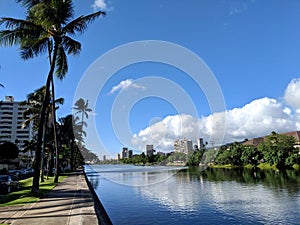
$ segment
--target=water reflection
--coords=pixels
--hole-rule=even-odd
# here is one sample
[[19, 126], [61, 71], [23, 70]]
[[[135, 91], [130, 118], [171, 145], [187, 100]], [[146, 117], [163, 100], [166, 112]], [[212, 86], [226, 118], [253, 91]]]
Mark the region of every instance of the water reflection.
[[[142, 197], [166, 207], [170, 210], [175, 211], [195, 212], [205, 204], [223, 213], [228, 217], [234, 216], [236, 221], [242, 223], [248, 216], [250, 221], [264, 223], [267, 221], [273, 221], [279, 223], [295, 222], [295, 216], [290, 210], [300, 209], [300, 182], [297, 171], [287, 171], [280, 173], [273, 171], [266, 171], [243, 169], [210, 169], [203, 171], [197, 167], [179, 172], [175, 176], [164, 182], [138, 189]], [[299, 219], [299, 211], [297, 215]]]
[[[208, 169], [204, 171], [198, 167], [190, 168], [181, 170], [161, 169], [149, 167], [131, 167], [126, 166], [115, 168], [105, 168], [94, 166], [96, 173], [91, 173], [89, 178], [95, 186], [99, 186], [97, 190], [112, 216], [116, 215], [114, 222], [125, 225], [129, 215], [134, 216], [137, 225], [146, 222], [139, 220], [139, 214], [141, 218], [147, 218], [147, 224], [155, 224], [159, 221], [165, 221], [165, 225], [173, 220], [172, 224], [197, 224], [201, 223], [214, 224], [225, 223], [238, 224], [265, 223], [278, 224], [297, 224], [300, 219], [300, 186], [299, 171], [285, 171], [277, 172], [270, 170], [244, 169]], [[122, 180], [118, 183], [110, 182], [107, 177], [113, 180]], [[129, 218], [130, 224], [134, 224]]]
[[142, 167], [144, 166], [121, 165], [109, 166], [111, 165], [102, 165], [97, 167], [93, 167], [97, 173], [106, 179], [119, 184], [131, 186], [145, 186], [160, 183], [166, 180], [175, 175], [175, 174], [184, 167], [174, 167], [152, 166], [148, 166]]

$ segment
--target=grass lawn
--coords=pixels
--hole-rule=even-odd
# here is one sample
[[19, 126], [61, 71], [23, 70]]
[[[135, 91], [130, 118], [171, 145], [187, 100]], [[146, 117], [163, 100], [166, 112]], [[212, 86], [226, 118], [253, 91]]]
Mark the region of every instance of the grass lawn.
[[[20, 181], [20, 190], [4, 195], [0, 195], [0, 207], [6, 206], [21, 205], [31, 203], [38, 201], [40, 197], [44, 195], [51, 190], [57, 185], [53, 182], [54, 178], [53, 177], [49, 177], [47, 181], [45, 178], [45, 182], [41, 183], [40, 184], [40, 192], [39, 196], [34, 196], [30, 194], [31, 190], [32, 182], [33, 178], [31, 178], [25, 179]], [[59, 182], [61, 182], [67, 176], [60, 176], [59, 178]]]

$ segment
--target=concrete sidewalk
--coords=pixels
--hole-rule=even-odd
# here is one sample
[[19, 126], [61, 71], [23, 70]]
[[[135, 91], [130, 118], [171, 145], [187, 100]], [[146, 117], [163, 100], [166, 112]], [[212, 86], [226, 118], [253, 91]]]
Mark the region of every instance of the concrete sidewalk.
[[0, 223], [3, 223], [15, 225], [84, 225], [97, 225], [98, 222], [94, 207], [94, 201], [86, 182], [83, 172], [82, 171], [74, 173], [69, 176], [60, 183], [44, 197], [34, 204], [30, 204], [20, 207], [16, 206], [8, 207], [0, 207]]

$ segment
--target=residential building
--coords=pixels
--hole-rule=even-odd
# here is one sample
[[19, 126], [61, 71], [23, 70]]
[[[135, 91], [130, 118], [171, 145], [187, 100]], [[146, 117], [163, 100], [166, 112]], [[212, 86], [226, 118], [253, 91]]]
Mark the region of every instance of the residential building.
[[[281, 135], [284, 135], [294, 137], [296, 141], [294, 147], [300, 147], [300, 131], [293, 131], [291, 132], [281, 133]], [[255, 147], [257, 147], [260, 143], [264, 141], [264, 139], [268, 136], [264, 136], [264, 137], [253, 138], [253, 139], [245, 141], [244, 143], [243, 141], [243, 145], [251, 145]]]
[[15, 102], [13, 96], [6, 96], [4, 101], [0, 103], [0, 142], [7, 141], [14, 143], [18, 145], [19, 149], [22, 149], [23, 145], [26, 140], [28, 141], [32, 139], [32, 125], [26, 126], [28, 127], [23, 128], [22, 125], [25, 120], [23, 117], [23, 113], [27, 108], [28, 107], [19, 105], [19, 102]]
[[193, 147], [192, 140], [180, 139], [178, 139], [174, 141], [174, 150], [175, 152], [179, 152], [187, 154], [193, 151]]
[[153, 149], [153, 145], [146, 145], [146, 155], [148, 156], [152, 156], [154, 154], [155, 150]]

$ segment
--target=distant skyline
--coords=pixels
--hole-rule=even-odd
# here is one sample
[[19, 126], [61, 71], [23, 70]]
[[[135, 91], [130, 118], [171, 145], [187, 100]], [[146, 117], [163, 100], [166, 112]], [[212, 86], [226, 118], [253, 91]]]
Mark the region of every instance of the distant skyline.
[[[81, 80], [89, 71], [101, 56], [121, 45], [144, 40], [155, 40], [173, 43], [189, 50], [202, 59], [214, 76], [222, 92], [226, 109], [213, 115], [206, 94], [188, 74], [173, 66], [156, 62], [141, 62], [129, 65], [115, 72], [103, 83], [96, 98], [96, 104], [88, 122], [92, 127], [94, 122], [97, 134], [88, 132], [85, 144], [102, 158], [103, 154], [114, 156], [125, 146], [135, 150], [139, 146], [151, 144], [159, 151], [169, 151], [177, 138], [193, 139], [194, 144], [198, 137], [203, 137], [205, 142], [219, 129], [213, 129], [220, 117], [225, 119], [226, 130], [223, 143], [266, 135], [274, 131], [281, 133], [300, 129], [300, 2], [296, 0], [287, 1], [277, 0], [272, 2], [256, 0], [204, 1], [156, 0], [152, 1], [92, 0], [84, 1], [74, 0], [76, 16], [87, 14], [99, 9], [107, 11], [106, 17], [96, 20], [78, 40], [82, 43], [82, 53], [78, 56], [69, 58], [69, 72], [63, 81], [56, 80], [56, 96], [65, 98], [65, 104], [57, 111], [59, 118], [71, 113], [75, 94]], [[27, 94], [42, 86], [45, 82], [48, 66], [47, 55], [26, 61], [20, 59], [17, 47], [0, 47], [0, 83], [6, 87], [0, 89], [0, 97], [3, 101], [5, 95], [13, 95], [18, 102], [24, 100]], [[24, 11], [14, 0], [0, 0], [0, 16], [5, 17], [24, 18]], [[143, 97], [131, 107], [125, 121], [118, 121], [111, 117], [116, 109], [122, 105], [128, 107], [129, 98], [136, 95]], [[151, 92], [149, 79], [159, 79], [166, 84], [157, 95]], [[120, 122], [128, 125], [130, 132], [124, 139], [116, 128]], [[178, 109], [177, 105], [184, 106], [188, 100], [192, 102], [196, 113], [191, 114], [189, 110]], [[171, 101], [161, 96], [174, 95], [179, 91], [185, 94], [187, 98], [177, 98]], [[94, 72], [95, 84], [104, 76], [100, 67]], [[123, 100], [120, 105], [114, 105], [123, 96], [128, 97], [128, 102]], [[114, 66], [115, 60], [103, 66]], [[103, 145], [99, 146], [96, 139], [100, 140]], [[91, 88], [86, 86], [87, 91]]]

